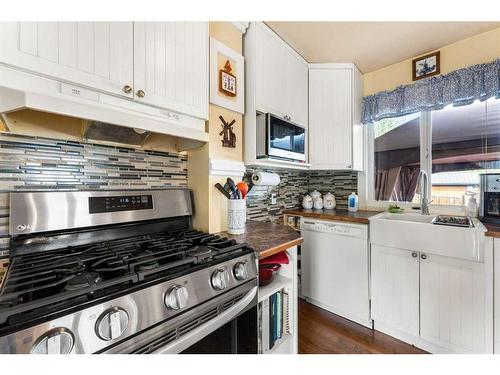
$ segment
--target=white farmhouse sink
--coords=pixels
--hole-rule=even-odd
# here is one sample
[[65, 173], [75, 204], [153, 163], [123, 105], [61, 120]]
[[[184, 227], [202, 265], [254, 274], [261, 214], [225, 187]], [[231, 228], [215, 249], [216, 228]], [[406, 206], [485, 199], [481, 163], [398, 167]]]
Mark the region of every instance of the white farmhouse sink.
[[477, 219], [473, 219], [474, 228], [469, 228], [439, 225], [435, 225], [431, 223], [436, 215], [423, 215], [416, 213], [395, 214], [384, 212], [370, 218], [370, 242], [374, 244], [433, 254], [479, 262], [484, 262], [484, 236], [486, 229]]

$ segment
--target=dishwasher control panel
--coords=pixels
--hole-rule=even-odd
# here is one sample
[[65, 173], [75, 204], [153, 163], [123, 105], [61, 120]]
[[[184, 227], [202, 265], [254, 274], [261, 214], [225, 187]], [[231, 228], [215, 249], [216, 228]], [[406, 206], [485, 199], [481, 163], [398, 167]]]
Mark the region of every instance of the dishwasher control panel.
[[300, 224], [300, 229], [305, 230], [323, 233], [328, 233], [355, 237], [362, 238], [368, 238], [368, 225], [364, 224], [343, 223], [334, 221], [318, 220], [313, 220], [306, 218], [302, 218]]

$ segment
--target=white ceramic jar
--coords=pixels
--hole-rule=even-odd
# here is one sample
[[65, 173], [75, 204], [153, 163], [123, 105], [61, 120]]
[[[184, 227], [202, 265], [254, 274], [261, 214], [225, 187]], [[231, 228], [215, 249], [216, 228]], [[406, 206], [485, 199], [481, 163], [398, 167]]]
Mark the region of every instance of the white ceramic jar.
[[302, 207], [305, 209], [312, 209], [313, 207], [313, 200], [311, 196], [307, 195], [306, 194], [303, 198], [302, 203]]
[[227, 230], [229, 234], [242, 234], [245, 232], [246, 212], [246, 199], [228, 199], [228, 215]]
[[328, 209], [330, 210], [335, 208], [336, 206], [336, 201], [335, 196], [331, 193], [329, 192], [323, 196], [323, 203], [324, 209]]
[[321, 197], [321, 193], [319, 191], [315, 190], [313, 191], [309, 194], [313, 200], [314, 202], [314, 199], [319, 198]]
[[323, 209], [323, 199], [320, 197], [318, 197], [313, 200], [313, 207], [318, 210]]

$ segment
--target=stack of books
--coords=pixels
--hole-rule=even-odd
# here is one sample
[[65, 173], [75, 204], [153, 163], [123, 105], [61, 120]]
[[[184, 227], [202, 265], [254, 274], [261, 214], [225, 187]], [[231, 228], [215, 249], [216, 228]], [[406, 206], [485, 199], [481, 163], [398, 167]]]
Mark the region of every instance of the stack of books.
[[260, 309], [259, 320], [261, 333], [260, 338], [261, 349], [263, 353], [271, 350], [275, 346], [276, 342], [286, 334], [290, 334], [289, 315], [289, 303], [288, 294], [284, 290], [280, 290], [261, 303]]

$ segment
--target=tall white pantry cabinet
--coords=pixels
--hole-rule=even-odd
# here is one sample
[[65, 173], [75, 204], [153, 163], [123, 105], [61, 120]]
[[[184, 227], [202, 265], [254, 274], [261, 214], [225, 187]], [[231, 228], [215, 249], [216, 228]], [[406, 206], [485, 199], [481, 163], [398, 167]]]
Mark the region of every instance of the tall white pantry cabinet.
[[33, 73], [121, 97], [132, 99], [138, 102], [179, 112], [191, 116], [203, 119], [208, 118], [208, 24], [204, 22], [163, 22], [159, 23], [111, 22], [8, 22], [0, 24], [0, 62]]

